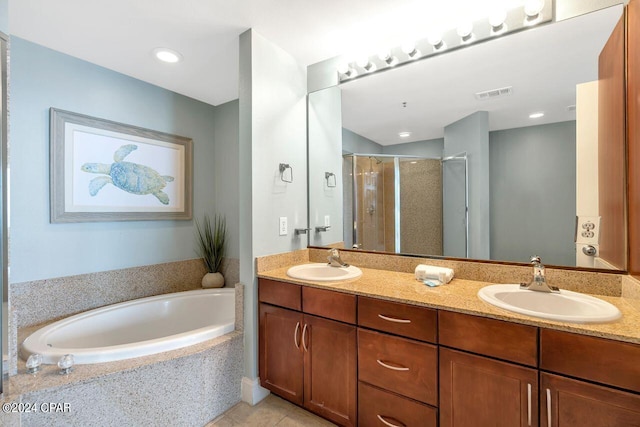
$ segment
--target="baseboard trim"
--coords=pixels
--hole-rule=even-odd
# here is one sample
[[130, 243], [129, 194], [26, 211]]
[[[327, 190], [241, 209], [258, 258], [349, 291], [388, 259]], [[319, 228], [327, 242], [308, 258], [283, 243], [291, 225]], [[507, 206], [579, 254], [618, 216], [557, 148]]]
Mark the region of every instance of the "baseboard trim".
[[241, 384], [241, 397], [243, 401], [253, 406], [261, 401], [269, 395], [270, 391], [260, 386], [259, 378], [251, 379], [247, 377], [243, 377]]

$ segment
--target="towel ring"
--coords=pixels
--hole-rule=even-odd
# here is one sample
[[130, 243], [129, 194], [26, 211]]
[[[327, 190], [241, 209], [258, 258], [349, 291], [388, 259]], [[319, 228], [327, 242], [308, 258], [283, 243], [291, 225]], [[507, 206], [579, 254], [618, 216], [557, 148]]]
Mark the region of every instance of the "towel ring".
[[[288, 183], [292, 183], [293, 181], [293, 171], [292, 167], [288, 164], [282, 163], [279, 164], [280, 177], [281, 181]], [[286, 180], [285, 173], [288, 170], [290, 170], [290, 178]]]
[[[334, 173], [330, 172], [325, 172], [325, 178], [327, 183], [327, 187], [332, 188], [336, 187], [337, 185], [336, 176]], [[331, 180], [331, 177], [333, 177], [333, 180]]]

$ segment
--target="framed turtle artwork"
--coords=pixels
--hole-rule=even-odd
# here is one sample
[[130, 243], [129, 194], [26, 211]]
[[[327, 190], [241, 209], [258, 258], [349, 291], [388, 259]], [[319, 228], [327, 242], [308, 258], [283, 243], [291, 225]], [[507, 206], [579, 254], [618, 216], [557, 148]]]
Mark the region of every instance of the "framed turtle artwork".
[[145, 220], [190, 220], [192, 216], [192, 182], [193, 144], [190, 138], [169, 134], [57, 109], [50, 108], [50, 222], [55, 223]]

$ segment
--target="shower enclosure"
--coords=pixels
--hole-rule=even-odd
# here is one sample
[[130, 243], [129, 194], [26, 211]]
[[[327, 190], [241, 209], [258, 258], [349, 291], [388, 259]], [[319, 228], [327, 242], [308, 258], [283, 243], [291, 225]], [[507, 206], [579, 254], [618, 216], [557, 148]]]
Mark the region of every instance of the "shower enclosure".
[[343, 156], [344, 202], [344, 246], [365, 250], [428, 255], [467, 256], [468, 226], [467, 209], [468, 190], [466, 153], [444, 159], [413, 156], [370, 154], [347, 154]]

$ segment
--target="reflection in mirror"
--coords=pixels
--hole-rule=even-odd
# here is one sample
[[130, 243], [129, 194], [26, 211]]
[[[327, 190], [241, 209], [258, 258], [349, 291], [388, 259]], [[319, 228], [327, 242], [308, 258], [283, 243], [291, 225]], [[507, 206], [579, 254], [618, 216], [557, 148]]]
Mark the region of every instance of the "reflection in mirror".
[[0, 328], [2, 332], [0, 344], [0, 353], [3, 357], [0, 360], [0, 395], [3, 391], [3, 379], [7, 378], [8, 362], [8, 265], [7, 212], [7, 201], [6, 182], [8, 174], [7, 167], [7, 154], [8, 146], [7, 142], [8, 130], [8, 116], [7, 107], [8, 103], [7, 82], [7, 46], [8, 42], [7, 38], [4, 34], [0, 33], [0, 97], [1, 101], [0, 108], [0, 163], [1, 167], [0, 178], [0, 295]]
[[[611, 239], [624, 220], [624, 211], [603, 206], [603, 192], [624, 201], [624, 182], [599, 179], [605, 169], [624, 170], [624, 157], [599, 167], [598, 150], [613, 150], [608, 138], [598, 137], [599, 105], [612, 104], [600, 93], [610, 77], [599, 77], [598, 60], [622, 14], [622, 5], [500, 38], [309, 94], [309, 189], [310, 227], [331, 223], [331, 231], [311, 234], [309, 242], [312, 246], [341, 246], [363, 250], [521, 262], [527, 262], [531, 255], [540, 255], [546, 264], [595, 268], [624, 269], [624, 239], [618, 239], [614, 247], [599, 247]], [[342, 174], [335, 189], [322, 187], [326, 164]], [[624, 122], [606, 125], [605, 132], [624, 135]], [[624, 97], [613, 97], [616, 108], [624, 108]], [[614, 61], [624, 61], [621, 53]]]

